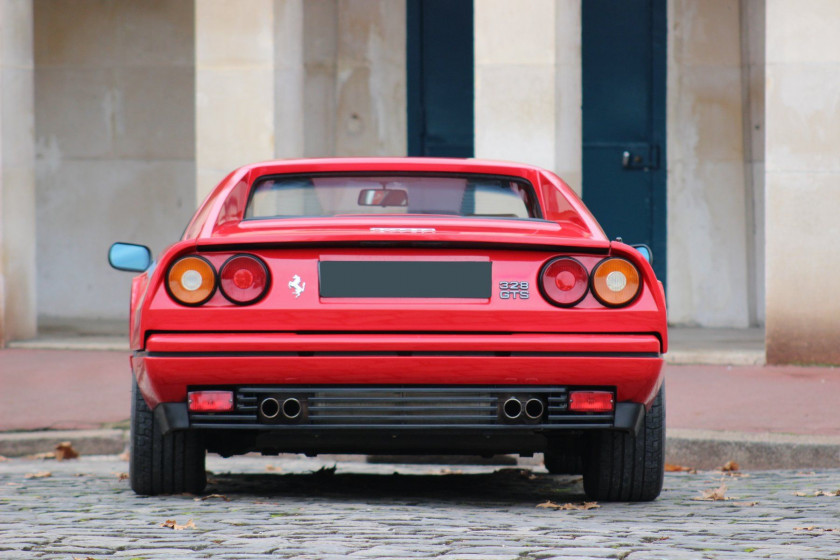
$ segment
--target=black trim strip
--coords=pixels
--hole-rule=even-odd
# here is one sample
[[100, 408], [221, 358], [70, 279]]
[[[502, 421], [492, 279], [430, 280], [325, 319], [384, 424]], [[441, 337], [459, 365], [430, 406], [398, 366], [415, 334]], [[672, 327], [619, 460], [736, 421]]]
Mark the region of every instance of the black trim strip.
[[585, 424], [538, 424], [522, 430], [522, 425], [494, 424], [455, 424], [451, 425], [417, 424], [375, 424], [353, 425], [328, 425], [274, 424], [243, 425], [239, 424], [207, 423], [192, 423], [189, 428], [200, 429], [228, 429], [233, 430], [311, 432], [350, 431], [355, 430], [361, 432], [384, 430], [390, 430], [401, 431], [405, 430], [436, 431], [455, 431], [472, 430], [479, 431], [535, 433], [541, 432], [598, 429], [610, 429], [614, 427], [612, 418], [598, 418], [599, 421]]
[[610, 247], [583, 247], [572, 245], [528, 243], [512, 243], [501, 241], [473, 242], [430, 240], [368, 240], [317, 242], [280, 242], [272, 240], [261, 243], [256, 242], [248, 243], [210, 244], [197, 246], [196, 253], [210, 252], [253, 251], [276, 248], [281, 249], [316, 248], [320, 249], [361, 247], [368, 248], [397, 248], [402, 247], [439, 249], [443, 248], [466, 249], [490, 249], [579, 254], [606, 255], [610, 254]]

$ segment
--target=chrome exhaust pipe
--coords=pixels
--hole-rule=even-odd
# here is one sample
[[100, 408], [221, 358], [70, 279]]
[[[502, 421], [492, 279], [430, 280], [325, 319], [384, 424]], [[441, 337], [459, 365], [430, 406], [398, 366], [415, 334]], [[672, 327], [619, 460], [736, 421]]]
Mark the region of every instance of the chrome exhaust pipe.
[[541, 399], [535, 398], [530, 398], [526, 403], [524, 408], [525, 414], [529, 419], [538, 419], [542, 417], [544, 410], [544, 405]]
[[260, 412], [264, 418], [269, 419], [274, 419], [279, 415], [281, 408], [280, 404], [278, 400], [272, 397], [267, 397], [261, 401], [259, 406]]
[[299, 400], [295, 398], [287, 398], [282, 405], [282, 413], [285, 418], [291, 420], [295, 419], [299, 417], [302, 411], [302, 406]]
[[505, 417], [511, 420], [518, 418], [522, 412], [522, 404], [516, 397], [512, 397], [504, 402], [502, 409]]

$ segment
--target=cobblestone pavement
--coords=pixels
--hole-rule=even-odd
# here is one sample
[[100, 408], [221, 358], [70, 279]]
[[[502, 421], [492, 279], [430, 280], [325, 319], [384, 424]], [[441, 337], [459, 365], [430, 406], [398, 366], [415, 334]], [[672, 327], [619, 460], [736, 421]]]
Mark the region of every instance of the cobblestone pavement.
[[[0, 559], [208, 558], [219, 559], [282, 558], [320, 559], [371, 558], [430, 558], [496, 560], [621, 558], [626, 559], [778, 558], [837, 560], [840, 556], [840, 496], [829, 495], [840, 489], [840, 470], [805, 473], [789, 471], [752, 472], [736, 478], [713, 472], [667, 474], [661, 499], [647, 504], [602, 504], [596, 509], [553, 510], [536, 506], [549, 500], [558, 505], [583, 503], [579, 477], [552, 477], [540, 469], [528, 470], [487, 467], [338, 463], [336, 471], [324, 460], [248, 457], [225, 460], [210, 457], [211, 482], [204, 496], [135, 497], [124, 478], [128, 463], [115, 457], [91, 457], [61, 462], [17, 458], [0, 462]], [[705, 491], [717, 489], [726, 484], [724, 501], [695, 501]]]

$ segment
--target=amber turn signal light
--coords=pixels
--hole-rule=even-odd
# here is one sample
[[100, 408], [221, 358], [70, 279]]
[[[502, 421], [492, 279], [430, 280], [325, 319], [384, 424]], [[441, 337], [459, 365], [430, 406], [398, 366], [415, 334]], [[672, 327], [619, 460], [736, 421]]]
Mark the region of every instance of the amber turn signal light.
[[626, 305], [635, 299], [640, 290], [640, 275], [638, 269], [630, 262], [622, 258], [609, 258], [600, 262], [592, 272], [592, 292], [599, 301], [606, 306], [615, 307]]
[[198, 256], [187, 256], [178, 260], [170, 267], [167, 279], [167, 290], [172, 298], [181, 303], [187, 305], [200, 305], [211, 298], [216, 288], [216, 275], [215, 270], [208, 260]]

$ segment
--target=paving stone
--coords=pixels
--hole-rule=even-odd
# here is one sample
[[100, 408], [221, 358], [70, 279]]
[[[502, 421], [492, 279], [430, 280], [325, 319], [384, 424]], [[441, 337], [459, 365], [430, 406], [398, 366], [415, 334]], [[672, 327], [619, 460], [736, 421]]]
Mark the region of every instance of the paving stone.
[[[840, 489], [840, 469], [801, 474], [794, 471], [764, 471], [733, 478], [712, 472], [667, 474], [663, 495], [655, 502], [640, 504], [601, 504], [601, 508], [585, 511], [555, 511], [535, 507], [541, 502], [578, 503], [584, 499], [579, 477], [554, 477], [537, 470], [532, 474], [489, 466], [457, 466], [459, 474], [426, 465], [340, 463], [333, 476], [311, 474], [332, 464], [316, 459], [268, 459], [250, 456], [229, 460], [209, 459], [213, 479], [204, 496], [219, 494], [229, 499], [188, 496], [137, 497], [117, 474], [128, 471], [126, 463], [114, 457], [89, 457], [60, 463], [19, 459], [0, 462], [0, 556], [18, 559], [70, 558], [165, 559], [176, 557], [224, 559], [274, 558], [289, 559], [373, 558], [377, 560], [418, 558], [528, 560], [622, 558], [632, 560], [648, 559], [759, 558], [836, 559], [840, 556], [840, 497], [814, 496], [816, 492]], [[696, 501], [702, 492], [725, 484], [730, 501]], [[159, 526], [170, 518], [182, 526], [192, 519], [195, 527], [178, 531]], [[26, 479], [27, 474], [50, 470], [51, 477]], [[267, 465], [283, 468], [281, 474], [269, 474]]]

